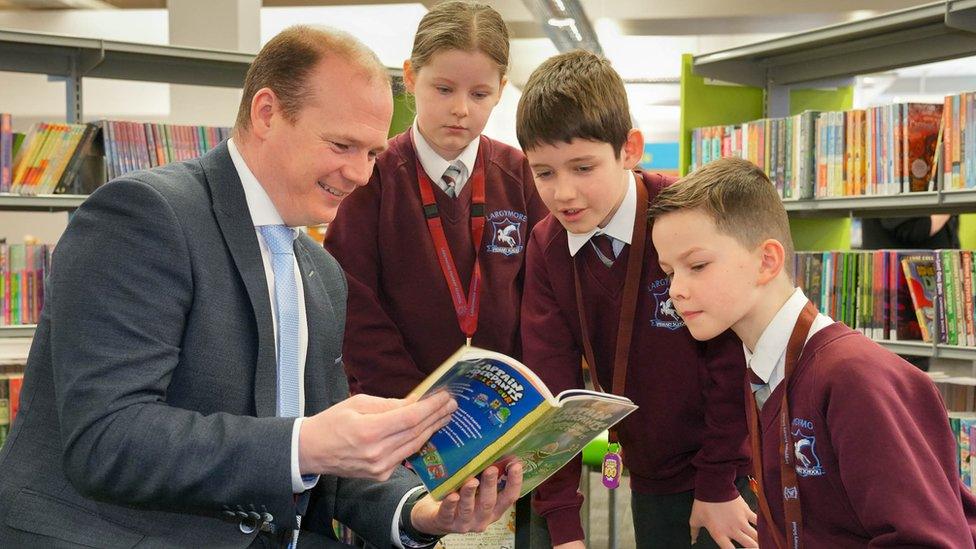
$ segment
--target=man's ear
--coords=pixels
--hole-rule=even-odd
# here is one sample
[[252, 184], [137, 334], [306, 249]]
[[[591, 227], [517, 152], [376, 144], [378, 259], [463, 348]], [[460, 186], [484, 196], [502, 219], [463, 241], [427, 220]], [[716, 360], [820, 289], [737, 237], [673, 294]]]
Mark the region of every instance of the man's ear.
[[768, 239], [760, 244], [759, 251], [761, 260], [758, 282], [761, 285], [765, 284], [774, 279], [785, 269], [785, 249], [781, 242], [775, 239]]
[[412, 94], [415, 94], [416, 75], [413, 69], [411, 60], [409, 58], [403, 62], [403, 78], [406, 91]]
[[642, 133], [637, 128], [631, 128], [621, 150], [621, 155], [623, 160], [623, 164], [626, 169], [634, 169], [639, 163], [643, 156], [644, 150], [644, 139]]
[[261, 139], [266, 137], [271, 128], [273, 118], [278, 108], [277, 98], [273, 90], [269, 88], [263, 88], [256, 92], [251, 101], [250, 119], [251, 125], [251, 133]]

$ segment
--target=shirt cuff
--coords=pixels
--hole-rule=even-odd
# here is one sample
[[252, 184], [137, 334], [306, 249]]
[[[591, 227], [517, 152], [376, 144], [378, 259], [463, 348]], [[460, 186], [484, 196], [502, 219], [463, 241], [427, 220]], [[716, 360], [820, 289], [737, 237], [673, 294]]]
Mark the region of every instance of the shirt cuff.
[[411, 496], [418, 491], [425, 488], [422, 486], [418, 486], [406, 493], [401, 499], [394, 514], [391, 527], [391, 539], [394, 546], [398, 549], [405, 549], [400, 540], [400, 535], [399, 518], [403, 510], [404, 505]]
[[292, 490], [295, 494], [301, 493], [314, 487], [317, 483], [319, 479], [319, 475], [301, 475], [299, 464], [299, 435], [301, 426], [304, 418], [300, 417], [294, 421], [291, 445], [291, 468]]

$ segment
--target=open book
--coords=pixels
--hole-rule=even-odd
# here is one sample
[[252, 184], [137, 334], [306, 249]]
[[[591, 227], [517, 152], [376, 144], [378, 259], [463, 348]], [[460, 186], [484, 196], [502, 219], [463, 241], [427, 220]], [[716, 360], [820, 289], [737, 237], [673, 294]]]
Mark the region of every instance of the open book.
[[544, 384], [529, 368], [508, 356], [474, 347], [462, 347], [412, 391], [410, 396], [421, 396], [445, 389], [453, 395], [459, 406], [448, 425], [439, 430], [409, 461], [436, 501], [459, 488], [466, 479], [478, 474], [491, 465], [517, 458], [523, 463], [524, 478], [521, 495], [528, 493], [579, 453], [586, 444], [638, 407], [625, 397], [584, 390], [567, 390], [554, 397]]

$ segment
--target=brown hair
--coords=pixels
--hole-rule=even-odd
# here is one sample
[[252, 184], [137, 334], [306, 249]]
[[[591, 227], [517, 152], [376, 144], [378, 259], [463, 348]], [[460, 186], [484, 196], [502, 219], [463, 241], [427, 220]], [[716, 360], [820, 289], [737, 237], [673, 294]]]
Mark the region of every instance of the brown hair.
[[516, 128], [517, 138], [523, 150], [529, 150], [541, 144], [569, 143], [575, 138], [610, 143], [617, 158], [632, 126], [628, 101], [623, 81], [605, 58], [584, 50], [577, 50], [552, 57], [540, 65], [529, 78], [518, 104]]
[[292, 123], [296, 120], [301, 109], [314, 94], [307, 82], [309, 75], [326, 55], [334, 55], [363, 70], [363, 74], [371, 80], [378, 77], [389, 83], [389, 74], [372, 50], [348, 33], [334, 29], [297, 25], [285, 29], [265, 44], [249, 66], [243, 86], [243, 93], [235, 125], [236, 130], [245, 130], [250, 127], [251, 105], [254, 95], [262, 89], [269, 88], [275, 93], [284, 117]]
[[783, 245], [785, 252], [784, 269], [792, 279], [793, 273], [794, 252], [788, 216], [777, 191], [765, 173], [751, 162], [738, 158], [723, 158], [709, 163], [661, 191], [649, 208], [648, 215], [650, 220], [670, 212], [692, 209], [699, 209], [711, 218], [719, 231], [735, 239], [747, 248], [753, 249], [767, 239], [775, 239]]
[[411, 56], [411, 67], [415, 73], [425, 66], [436, 53], [448, 50], [457, 50], [483, 53], [494, 61], [498, 67], [501, 77], [507, 73], [510, 46], [508, 31], [500, 14], [488, 5], [456, 1], [450, 1], [435, 5], [420, 21], [414, 40]]

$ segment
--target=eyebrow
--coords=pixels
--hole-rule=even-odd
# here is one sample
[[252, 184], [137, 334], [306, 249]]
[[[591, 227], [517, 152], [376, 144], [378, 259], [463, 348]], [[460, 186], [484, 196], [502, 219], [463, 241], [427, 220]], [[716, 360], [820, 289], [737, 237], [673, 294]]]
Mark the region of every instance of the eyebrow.
[[[597, 157], [594, 155], [586, 155], [584, 156], [574, 157], [567, 160], [565, 164], [573, 163], [577, 162], [590, 161], [594, 160]], [[530, 163], [530, 168], [551, 168], [550, 164], [538, 163]]]
[[696, 247], [691, 248], [683, 253], [679, 255], [677, 259], [682, 260], [686, 258], [693, 253], [699, 251], [703, 251], [704, 249], [696, 246]]
[[[330, 135], [324, 133], [320, 134], [320, 138], [329, 141], [338, 141], [353, 145], [358, 148], [362, 148], [366, 146], [366, 143], [358, 139], [346, 134]], [[381, 146], [368, 148], [371, 152], [380, 153], [384, 151], [388, 148], [388, 143], [384, 142]]]

